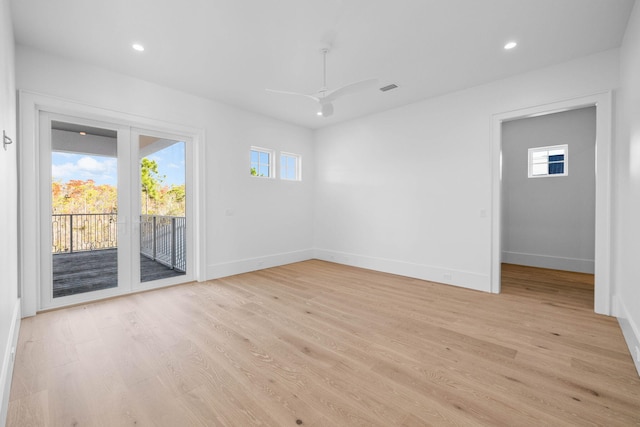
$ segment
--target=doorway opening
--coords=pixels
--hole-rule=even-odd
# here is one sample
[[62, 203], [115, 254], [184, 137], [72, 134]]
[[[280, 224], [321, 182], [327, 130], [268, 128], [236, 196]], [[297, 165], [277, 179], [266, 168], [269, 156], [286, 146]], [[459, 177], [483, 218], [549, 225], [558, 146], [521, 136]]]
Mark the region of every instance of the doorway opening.
[[[201, 200], [204, 194], [204, 183], [196, 179], [204, 164], [203, 148], [204, 130], [100, 108], [39, 94], [20, 92], [21, 163], [20, 232], [22, 236], [20, 272], [23, 316], [33, 316], [39, 311], [197, 280], [205, 276], [205, 246], [199, 237], [204, 231]], [[54, 298], [53, 279], [53, 256], [78, 255], [77, 251], [86, 256], [100, 255], [100, 262], [73, 261], [73, 270], [66, 267], [59, 270], [74, 271], [85, 278], [70, 286], [76, 290], [57, 293]], [[142, 161], [145, 157], [157, 163], [157, 174], [151, 182], [156, 185], [146, 189], [149, 195], [148, 211], [143, 210], [146, 195], [142, 189]], [[92, 273], [110, 264], [113, 271], [100, 273], [103, 283], [91, 285], [89, 274], [82, 273], [79, 266], [93, 264]], [[149, 277], [143, 265], [149, 262], [166, 273]], [[144, 215], [156, 216], [156, 228], [144, 226]], [[53, 133], [67, 132], [67, 141], [54, 142]], [[65, 212], [62, 205], [73, 201], [79, 210]], [[98, 217], [96, 221], [74, 216], [72, 226], [69, 216], [82, 214]], [[81, 196], [68, 193], [84, 186]], [[72, 169], [83, 171], [88, 175], [68, 174]], [[162, 217], [183, 217], [174, 221], [158, 220]], [[61, 230], [54, 231], [54, 222], [60, 222]], [[145, 236], [155, 233], [156, 243]], [[53, 201], [56, 190], [59, 197], [57, 206]], [[68, 216], [54, 221], [55, 214]], [[70, 180], [82, 181], [66, 187]], [[54, 184], [58, 175], [59, 179], [57, 191]], [[95, 189], [103, 184], [109, 188]], [[87, 137], [97, 139], [93, 143]]]
[[[118, 201], [119, 197], [118, 174], [117, 130], [95, 127], [65, 121], [51, 120], [51, 242], [53, 299], [118, 287]], [[185, 155], [185, 142], [139, 134], [140, 204], [140, 282], [146, 282], [185, 275], [187, 270]]]
[[[610, 171], [612, 116], [610, 92], [592, 95], [494, 115], [493, 119], [492, 154], [493, 164], [492, 185], [493, 191], [492, 214], [491, 287], [491, 291], [498, 294], [501, 290], [501, 279], [503, 255], [503, 181], [503, 138], [502, 129], [503, 123], [518, 119], [529, 118], [588, 107], [596, 107], [595, 184], [595, 226], [593, 267], [594, 279], [594, 311], [601, 314], [612, 315], [610, 276], [611, 261], [610, 252], [610, 237], [611, 221], [610, 216], [611, 182]], [[559, 179], [557, 178], [541, 178], [545, 179]]]
[[39, 267], [42, 280], [40, 286], [41, 308], [49, 308], [89, 301], [144, 289], [183, 283], [194, 279], [193, 255], [193, 202], [191, 194], [190, 139], [158, 131], [138, 129], [126, 125], [45, 111], [41, 111], [39, 145], [41, 170], [38, 189], [42, 206], [50, 207], [39, 212], [41, 260]]
[[[526, 272], [531, 285], [536, 284], [552, 297], [557, 292], [566, 291], [573, 280], [587, 286], [590, 281], [593, 294], [593, 282], [595, 247], [595, 163], [596, 107], [592, 106], [528, 118], [506, 121], [502, 123], [502, 219], [501, 227], [502, 243], [502, 272], [503, 291], [505, 285], [517, 286], [517, 281], [505, 280], [505, 274], [516, 270]], [[561, 271], [580, 273], [583, 275], [563, 275]], [[538, 268], [517, 269], [516, 265]], [[593, 309], [593, 295], [590, 308]]]

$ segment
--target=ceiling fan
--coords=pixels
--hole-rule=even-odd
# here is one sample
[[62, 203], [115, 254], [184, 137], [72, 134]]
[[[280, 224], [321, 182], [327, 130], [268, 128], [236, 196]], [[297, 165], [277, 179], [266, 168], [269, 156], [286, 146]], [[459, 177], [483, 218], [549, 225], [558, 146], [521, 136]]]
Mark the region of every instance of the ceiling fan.
[[269, 92], [281, 94], [307, 97], [319, 103], [320, 108], [317, 114], [320, 116], [327, 117], [332, 115], [334, 110], [332, 102], [339, 98], [374, 87], [378, 81], [376, 78], [364, 80], [348, 84], [339, 88], [331, 90], [327, 87], [327, 80], [326, 59], [327, 55], [330, 51], [331, 45], [325, 45], [319, 50], [323, 57], [323, 84], [320, 90], [315, 93], [309, 94], [271, 89], [265, 89]]

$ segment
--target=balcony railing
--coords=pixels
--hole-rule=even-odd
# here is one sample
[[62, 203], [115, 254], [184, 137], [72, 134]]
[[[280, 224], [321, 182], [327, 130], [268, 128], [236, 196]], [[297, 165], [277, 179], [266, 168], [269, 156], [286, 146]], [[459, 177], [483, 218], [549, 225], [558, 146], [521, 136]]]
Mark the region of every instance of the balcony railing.
[[141, 215], [140, 226], [140, 233], [141, 237], [140, 250], [143, 255], [169, 267], [179, 271], [186, 272], [186, 217], [148, 215]]
[[[52, 214], [52, 253], [56, 254], [117, 248], [117, 214], [106, 213], [102, 214]], [[140, 252], [145, 256], [168, 267], [182, 272], [186, 272], [186, 217], [148, 215], [140, 215]]]
[[52, 253], [69, 253], [113, 248], [117, 247], [117, 214], [52, 214]]

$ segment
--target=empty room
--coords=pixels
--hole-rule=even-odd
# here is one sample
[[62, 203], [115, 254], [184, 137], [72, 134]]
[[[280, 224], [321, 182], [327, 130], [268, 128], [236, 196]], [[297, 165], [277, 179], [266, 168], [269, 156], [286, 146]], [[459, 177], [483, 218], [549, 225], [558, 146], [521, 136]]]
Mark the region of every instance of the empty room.
[[196, 1], [0, 0], [0, 127], [3, 132], [0, 165], [0, 426], [437, 426], [640, 425], [640, 7], [635, 0], [278, 0]]

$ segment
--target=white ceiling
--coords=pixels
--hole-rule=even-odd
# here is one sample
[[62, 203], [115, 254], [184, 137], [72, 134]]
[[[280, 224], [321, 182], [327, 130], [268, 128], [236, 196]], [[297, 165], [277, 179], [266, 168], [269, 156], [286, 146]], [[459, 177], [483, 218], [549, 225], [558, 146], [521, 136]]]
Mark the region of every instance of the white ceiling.
[[[480, 84], [620, 46], [634, 0], [160, 0], [12, 0], [16, 42], [85, 62], [311, 128], [316, 128], [406, 104], [437, 95]], [[334, 47], [328, 57], [328, 87], [333, 88], [361, 79], [379, 77], [380, 87], [394, 82], [400, 88], [385, 93], [374, 90], [339, 99], [334, 103], [335, 113], [330, 119], [316, 116], [317, 106], [312, 100], [268, 93], [265, 88], [313, 93], [322, 85], [322, 57], [318, 50], [322, 41], [330, 41]], [[515, 50], [505, 51], [502, 46], [511, 39], [520, 43]], [[143, 43], [147, 51], [140, 53], [130, 49], [133, 42]]]

